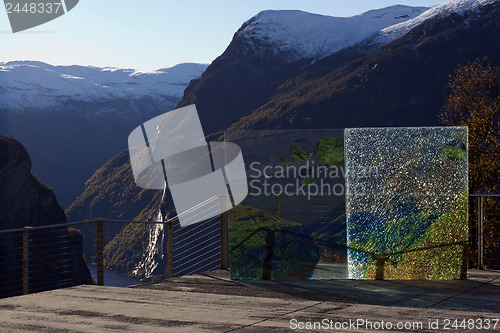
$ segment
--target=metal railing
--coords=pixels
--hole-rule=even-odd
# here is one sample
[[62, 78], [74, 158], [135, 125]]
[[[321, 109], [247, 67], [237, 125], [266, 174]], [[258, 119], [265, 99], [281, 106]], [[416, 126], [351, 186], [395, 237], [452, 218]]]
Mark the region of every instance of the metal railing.
[[[478, 269], [500, 269], [500, 244], [491, 244], [500, 234], [500, 194], [469, 194], [469, 215], [470, 219], [469, 246], [470, 251], [469, 256], [474, 255], [469, 262], [469, 267], [474, 267]], [[284, 198], [281, 196], [270, 196], [267, 205], [266, 210], [276, 215], [281, 215], [283, 210], [283, 202]], [[262, 233], [266, 230], [260, 230]]]
[[[491, 263], [486, 264], [486, 252], [491, 248], [486, 245], [486, 241], [496, 237], [496, 235], [486, 232], [485, 227], [489, 223], [496, 223], [497, 225], [487, 229], [500, 233], [500, 205], [500, 194], [471, 194], [468, 196], [476, 200], [470, 200], [470, 207], [471, 217], [477, 219], [472, 224], [472, 226], [477, 226], [477, 228], [471, 228], [473, 232], [472, 237], [476, 238], [477, 252], [477, 262], [476, 267], [479, 269], [483, 269], [486, 267], [491, 267], [497, 269], [500, 264], [500, 250], [498, 244], [495, 249], [491, 249], [493, 253], [489, 255], [491, 256], [496, 252], [496, 258], [490, 258], [490, 261], [496, 262], [496, 265]], [[470, 239], [471, 242], [475, 240]]]
[[[227, 212], [207, 221], [183, 228], [177, 223], [180, 215], [165, 221], [139, 221], [106, 219], [102, 218], [92, 220], [40, 226], [26, 226], [18, 229], [0, 230], [0, 244], [10, 245], [11, 254], [0, 259], [0, 297], [6, 297], [81, 284], [75, 282], [74, 274], [78, 275], [73, 266], [71, 256], [74, 249], [69, 242], [68, 233], [71, 227], [95, 224], [96, 228], [95, 246], [96, 250], [97, 285], [104, 286], [104, 247], [104, 225], [110, 223], [153, 225], [162, 224], [166, 226], [168, 236], [167, 245], [167, 277], [171, 277], [199, 272], [213, 267], [227, 269], [229, 256], [227, 247], [228, 241]], [[200, 206], [220, 198], [213, 198], [183, 213], [187, 214]], [[82, 259], [81, 245], [77, 255]], [[209, 250], [211, 256], [206, 257]], [[44, 281], [41, 286], [39, 281]], [[200, 264], [201, 259], [205, 261]]]
[[94, 222], [77, 222], [73, 223], [38, 226], [26, 226], [22, 228], [5, 230], [0, 230], [0, 244], [2, 255], [0, 259], [0, 295], [11, 296], [46, 290], [78, 284], [86, 278], [77, 270], [78, 266], [75, 261], [79, 249], [73, 245], [69, 227]]
[[[28, 226], [16, 229], [0, 230], [0, 250], [4, 251], [10, 246], [13, 252], [0, 258], [0, 267], [4, 267], [0, 274], [0, 281], [10, 280], [16, 281], [20, 288], [12, 288], [12, 284], [4, 284], [3, 289], [9, 289], [7, 295], [11, 296], [51, 289], [55, 284], [57, 288], [74, 285], [74, 280], [71, 275], [80, 274], [72, 269], [71, 259], [73, 249], [67, 236], [69, 228], [81, 225], [96, 224], [96, 234], [95, 241], [96, 249], [97, 285], [104, 285], [104, 225], [110, 223], [119, 223], [152, 225], [163, 224], [167, 226], [167, 277], [179, 276], [196, 272], [211, 267], [216, 263], [218, 268], [229, 269], [228, 213], [223, 213], [219, 216], [204, 223], [198, 223], [189, 229], [181, 228], [177, 222], [178, 216], [163, 222], [151, 221], [139, 221], [104, 219], [99, 219], [61, 224], [40, 226]], [[470, 244], [477, 244], [477, 268], [489, 267], [484, 263], [488, 255], [485, 251], [485, 242], [492, 237], [484, 231], [491, 213], [488, 215], [485, 206], [487, 202], [499, 212], [500, 195], [471, 194], [471, 215], [477, 216], [477, 235], [471, 235]], [[284, 207], [281, 196], [270, 197], [270, 212], [276, 215], [282, 215]], [[43, 272], [44, 282], [39, 282], [34, 275]], [[51, 249], [47, 244], [59, 244], [55, 249]], [[45, 282], [56, 277], [57, 283]], [[201, 255], [205, 255], [204, 262], [200, 262]], [[9, 241], [5, 241], [6, 235], [10, 235]], [[0, 296], [2, 293], [2, 286], [0, 282]], [[489, 201], [496, 200], [495, 206]], [[499, 249], [492, 251], [498, 255]], [[200, 235], [205, 236], [200, 242]], [[490, 261], [499, 259], [495, 257]]]

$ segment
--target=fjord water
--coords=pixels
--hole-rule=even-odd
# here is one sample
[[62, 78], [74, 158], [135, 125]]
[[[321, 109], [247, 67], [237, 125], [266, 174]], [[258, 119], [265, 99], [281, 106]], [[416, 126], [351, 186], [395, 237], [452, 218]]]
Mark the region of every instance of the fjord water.
[[[125, 287], [133, 285], [141, 284], [142, 282], [140, 280], [129, 278], [118, 273], [105, 268], [104, 271], [104, 285], [114, 287]], [[88, 264], [89, 269], [91, 274], [93, 278], [97, 281], [97, 266], [92, 264]]]

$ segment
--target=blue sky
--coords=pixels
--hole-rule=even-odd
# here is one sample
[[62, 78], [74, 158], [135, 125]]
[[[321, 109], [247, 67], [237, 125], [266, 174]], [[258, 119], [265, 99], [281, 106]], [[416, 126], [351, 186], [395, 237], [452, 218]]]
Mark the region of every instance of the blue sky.
[[12, 34], [5, 10], [0, 10], [0, 62], [14, 60], [36, 60], [54, 64], [69, 65], [73, 64], [116, 67], [149, 70], [171, 66], [184, 62], [194, 62], [209, 63], [223, 52], [242, 23], [262, 10], [271, 9], [293, 9], [333, 16], [353, 16], [371, 9], [381, 8], [396, 4], [416, 6], [434, 6], [445, 0], [258, 0], [155, 0], [143, 1], [121, 0], [80, 0], [79, 4], [71, 11], [56, 20], [20, 33]]

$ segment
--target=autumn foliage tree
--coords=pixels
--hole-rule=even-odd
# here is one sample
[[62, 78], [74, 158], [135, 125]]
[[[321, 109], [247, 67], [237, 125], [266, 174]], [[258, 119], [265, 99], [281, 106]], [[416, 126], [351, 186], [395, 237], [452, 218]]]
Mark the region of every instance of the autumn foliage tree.
[[[500, 68], [491, 65], [487, 58], [483, 58], [457, 68], [454, 74], [450, 78], [449, 87], [451, 92], [440, 118], [444, 124], [454, 126], [467, 126], [469, 130], [469, 190], [471, 194], [498, 194], [500, 182]], [[499, 206], [500, 198], [490, 198], [486, 201], [487, 221], [485, 228], [486, 251], [489, 256], [488, 266], [492, 268], [498, 268], [500, 264], [499, 243], [500, 235]], [[471, 238], [475, 238], [477, 230], [477, 220], [474, 215], [474, 209], [471, 209], [470, 230]], [[471, 239], [471, 248], [477, 250], [473, 239]], [[475, 258], [472, 254], [471, 258], [473, 263]]]
[[469, 130], [469, 183], [470, 193], [494, 193], [498, 190], [500, 175], [500, 68], [494, 67], [484, 58], [458, 68], [450, 80], [449, 87], [451, 91], [443, 112], [440, 117], [444, 124], [456, 126], [468, 126]]

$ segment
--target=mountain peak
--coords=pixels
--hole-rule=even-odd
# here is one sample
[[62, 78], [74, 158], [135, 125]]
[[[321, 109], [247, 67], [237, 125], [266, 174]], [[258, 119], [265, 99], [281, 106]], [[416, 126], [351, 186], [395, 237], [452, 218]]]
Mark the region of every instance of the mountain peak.
[[390, 40], [394, 40], [402, 36], [418, 25], [429, 19], [440, 16], [443, 17], [452, 14], [464, 15], [467, 13], [476, 11], [484, 6], [500, 1], [498, 0], [449, 0], [441, 4], [433, 7], [424, 12], [420, 15], [404, 22], [402, 22], [386, 28], [381, 31], [382, 38]]
[[433, 7], [427, 11], [430, 13], [449, 13], [454, 12], [460, 15], [462, 15], [469, 11], [478, 9], [484, 6], [499, 1], [497, 0], [449, 0], [441, 4]]
[[429, 8], [423, 7], [412, 7], [399, 5], [369, 11], [362, 14], [350, 17], [335, 17], [309, 13], [296, 10], [269, 10], [261, 12], [244, 23], [235, 36], [243, 38], [246, 42], [249, 48], [257, 49], [263, 46], [271, 46], [274, 53], [286, 54], [289, 62], [305, 59], [321, 59], [346, 47], [351, 46], [364, 40], [377, 33], [382, 29], [408, 20], [416, 17]]

